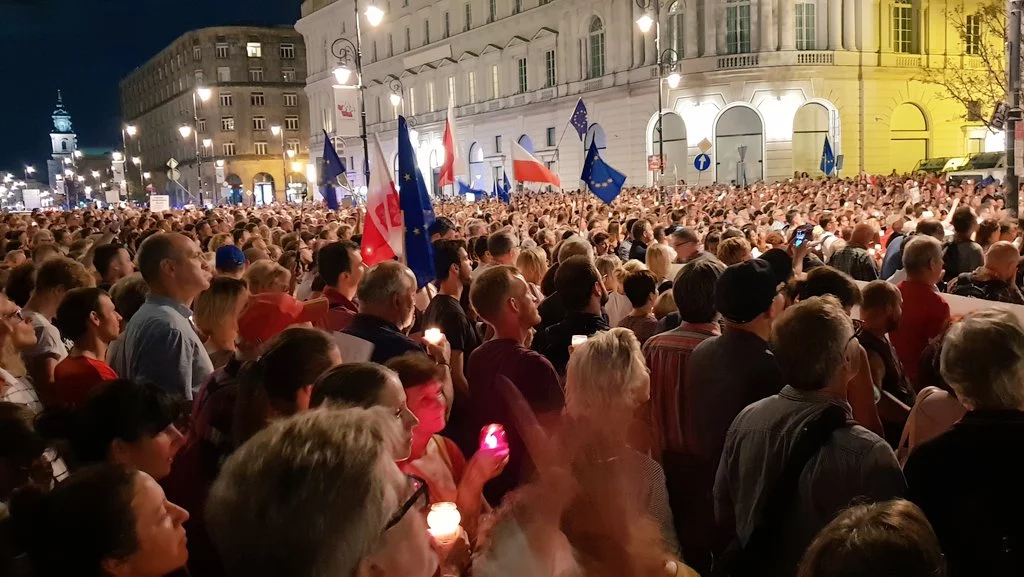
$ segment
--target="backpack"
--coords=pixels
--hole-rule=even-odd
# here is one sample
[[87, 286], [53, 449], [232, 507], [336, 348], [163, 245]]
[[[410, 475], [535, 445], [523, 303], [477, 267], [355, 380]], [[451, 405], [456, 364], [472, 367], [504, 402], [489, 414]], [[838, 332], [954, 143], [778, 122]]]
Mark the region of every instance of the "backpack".
[[972, 277], [972, 273], [962, 273], [956, 277], [954, 286], [950, 293], [959, 296], [984, 300], [998, 300], [990, 298], [990, 286], [988, 283], [980, 284], [975, 282]]

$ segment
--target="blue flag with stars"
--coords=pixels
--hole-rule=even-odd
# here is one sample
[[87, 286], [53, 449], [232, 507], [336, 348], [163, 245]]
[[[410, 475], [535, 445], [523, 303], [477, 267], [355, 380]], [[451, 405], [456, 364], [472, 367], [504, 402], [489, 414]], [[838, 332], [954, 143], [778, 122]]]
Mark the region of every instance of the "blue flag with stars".
[[620, 193], [626, 179], [625, 175], [617, 171], [602, 160], [599, 155], [596, 142], [592, 142], [585, 161], [581, 178], [592, 192], [607, 204], [611, 204]]
[[398, 162], [400, 207], [402, 211], [405, 229], [405, 246], [406, 264], [415, 273], [418, 289], [436, 278], [434, 266], [433, 250], [427, 230], [435, 219], [433, 208], [421, 173], [416, 163], [415, 151], [411, 143], [406, 119], [400, 115], [398, 127]]
[[456, 180], [458, 187], [459, 193], [463, 195], [469, 194], [473, 194], [477, 197], [487, 196], [487, 192], [479, 189], [474, 188], [470, 185], [468, 185], [461, 180], [457, 179]]
[[589, 127], [588, 120], [588, 111], [581, 97], [580, 98], [570, 119], [570, 123], [574, 128], [578, 134], [581, 141], [583, 140]]
[[825, 137], [820, 165], [820, 170], [827, 176], [831, 176], [835, 168], [836, 160], [828, 136]]
[[322, 174], [324, 182], [321, 192], [329, 209], [334, 210], [339, 210], [339, 203], [335, 187], [338, 177], [344, 175], [346, 170], [343, 162], [338, 155], [331, 139], [325, 131], [323, 131], [325, 142], [323, 156], [323, 165]]
[[498, 188], [498, 197], [502, 202], [506, 204], [510, 204], [511, 200], [510, 192], [512, 188], [507, 175], [507, 172], [503, 172], [503, 183]]

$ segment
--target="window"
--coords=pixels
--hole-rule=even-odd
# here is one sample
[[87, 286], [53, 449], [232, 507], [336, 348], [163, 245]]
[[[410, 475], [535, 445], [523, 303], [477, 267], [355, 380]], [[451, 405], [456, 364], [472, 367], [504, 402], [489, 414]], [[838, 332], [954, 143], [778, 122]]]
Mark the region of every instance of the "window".
[[540, 0], [539, 3], [539, 5], [545, 5], [550, 3], [552, 1], [550, 0]]
[[423, 44], [426, 45], [430, 43], [430, 23], [428, 19], [424, 19], [424, 40]]
[[388, 57], [392, 57], [394, 53], [393, 48], [393, 35], [389, 33], [388, 36], [388, 46], [387, 55]]
[[282, 43], [279, 48], [280, 59], [295, 59], [295, 48], [294, 44], [288, 44]]
[[192, 46], [192, 60], [195, 62], [201, 61], [202, 57], [202, 51], [200, 46]]
[[427, 92], [427, 111], [429, 112], [435, 110], [434, 86], [434, 82], [427, 82], [426, 88]]
[[285, 116], [285, 129], [291, 131], [295, 131], [299, 130], [299, 116]]
[[981, 22], [981, 17], [979, 14], [967, 15], [965, 21], [964, 39], [965, 45], [965, 54], [972, 55], [980, 55], [982, 43]]
[[291, 150], [297, 153], [299, 152], [300, 142], [298, 139], [288, 139], [286, 142], [286, 149]]
[[556, 147], [556, 127], [548, 127], [546, 130], [546, 142], [548, 147]]
[[268, 142], [254, 142], [254, 151], [256, 155], [268, 155]]
[[405, 51], [408, 52], [411, 48], [411, 35], [410, 28], [406, 27], [405, 30]]
[[521, 12], [522, 6], [522, 1], [520, 0], [514, 0], [512, 13], [517, 14]]
[[892, 6], [892, 26], [893, 36], [892, 40], [893, 52], [900, 53], [909, 53], [913, 52], [913, 8], [910, 0], [899, 0]]
[[266, 118], [263, 116], [256, 116], [252, 118], [253, 122], [253, 129], [263, 131], [261, 130], [266, 130]]
[[443, 38], [448, 38], [450, 35], [450, 13], [446, 11], [443, 15]]
[[232, 142], [226, 142], [222, 144], [222, 156], [235, 156], [235, 144]]
[[799, 50], [816, 50], [816, 40], [815, 23], [816, 19], [814, 3], [796, 3], [795, 8], [796, 48]]
[[199, 118], [198, 121], [198, 132], [202, 133], [206, 132], [207, 128], [206, 118]]
[[256, 107], [261, 107], [265, 106], [265, 97], [263, 92], [253, 92], [251, 95], [251, 106]]
[[500, 135], [496, 135], [498, 136], [495, 136], [495, 152], [499, 154], [502, 150], [502, 138]]
[[604, 75], [605, 43], [605, 36], [602, 22], [599, 17], [594, 17], [589, 28], [589, 78], [596, 78]]
[[410, 87], [408, 96], [409, 108], [409, 116], [415, 116], [416, 112], [415, 89], [412, 87]]
[[229, 107], [233, 106], [233, 100], [232, 93], [228, 92], [221, 92], [219, 95], [220, 107]]
[[472, 26], [472, 7], [471, 3], [466, 3], [464, 9], [465, 7], [465, 20], [464, 31], [470, 30]]
[[250, 58], [262, 58], [262, 48], [260, 42], [248, 42], [246, 45], [247, 56]]
[[295, 69], [291, 68], [282, 68], [282, 82], [296, 82], [296, 76]]
[[492, 68], [491, 80], [492, 88], [492, 98], [500, 98], [500, 74], [499, 67], [495, 64]]
[[488, 0], [489, 9], [488, 18], [488, 23], [494, 22], [496, 19], [496, 0]]
[[220, 59], [224, 59], [229, 58], [229, 45], [226, 43], [216, 43], [216, 58]]
[[201, 68], [194, 71], [195, 84], [200, 86], [204, 84], [204, 72]]
[[517, 61], [517, 81], [518, 79], [517, 90], [518, 93], [524, 93], [528, 91], [528, 81], [527, 58], [519, 58]]
[[297, 93], [284, 93], [284, 105], [287, 107], [297, 107]]
[[668, 26], [670, 47], [676, 52], [678, 58], [682, 58], [684, 54], [684, 27], [683, 0], [677, 0], [671, 4], [669, 9]]
[[726, 46], [728, 54], [750, 53], [751, 33], [751, 25], [750, 4], [749, 0], [726, 0]]
[[230, 67], [218, 67], [217, 72], [217, 76], [218, 82], [231, 82], [231, 72]]
[[252, 82], [262, 82], [264, 79], [263, 72], [263, 68], [249, 68], [249, 80]]
[[966, 102], [967, 114], [967, 120], [973, 122], [982, 121], [981, 106], [981, 102], [977, 100], [970, 100]]
[[235, 122], [234, 117], [222, 117], [221, 122], [221, 131], [235, 131]]
[[557, 79], [555, 55], [555, 50], [549, 50], [545, 52], [545, 87], [551, 87], [556, 85]]
[[455, 83], [455, 77], [450, 75], [447, 79], [447, 91], [448, 101], [449, 105], [453, 106], [457, 105]]
[[469, 71], [467, 75], [468, 95], [468, 102], [472, 104], [476, 102], [476, 90], [475, 71]]

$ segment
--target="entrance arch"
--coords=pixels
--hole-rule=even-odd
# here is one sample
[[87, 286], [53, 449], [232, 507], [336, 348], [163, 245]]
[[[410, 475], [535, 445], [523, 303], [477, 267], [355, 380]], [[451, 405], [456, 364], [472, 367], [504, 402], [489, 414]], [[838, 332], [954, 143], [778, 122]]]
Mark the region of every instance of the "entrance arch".
[[597, 147], [600, 150], [604, 150], [607, 146], [605, 132], [599, 123], [593, 123], [589, 128], [586, 134], [584, 142], [584, 149], [589, 150], [592, 141], [596, 141]]
[[275, 188], [273, 175], [263, 172], [255, 174], [253, 181], [253, 189], [254, 203], [257, 205], [272, 204], [275, 200]]
[[715, 122], [715, 144], [716, 182], [735, 182], [739, 187], [764, 179], [764, 124], [756, 110], [743, 103], [727, 107], [719, 115]]
[[484, 160], [483, 150], [478, 142], [473, 142], [469, 148], [468, 159], [471, 182], [472, 188], [480, 190], [489, 190], [492, 188], [487, 186], [487, 178], [488, 170]]
[[[825, 105], [817, 102], [808, 102], [800, 107], [795, 114], [793, 124], [793, 171], [799, 173], [805, 172], [811, 175], [821, 174], [820, 167], [825, 138], [829, 137], [830, 141], [834, 140], [831, 123], [831, 112]], [[836, 151], [837, 147], [835, 142], [831, 142], [832, 150]]]
[[[664, 131], [662, 135], [665, 160], [664, 173], [669, 176], [673, 176], [675, 180], [686, 177], [689, 165], [687, 133], [685, 123], [680, 115], [674, 112], [663, 112], [661, 121], [664, 127]], [[647, 138], [647, 145], [648, 155], [657, 155], [659, 151], [659, 120], [657, 112], [649, 123]], [[654, 176], [658, 173], [650, 173]]]
[[899, 173], [909, 173], [919, 161], [928, 158], [929, 146], [929, 133], [928, 122], [922, 109], [914, 103], [903, 103], [894, 110], [890, 122], [890, 152], [889, 156], [892, 167]]
[[521, 146], [528, 152], [531, 154], [535, 154], [534, 145], [532, 139], [528, 135], [524, 134], [519, 137], [517, 142]]

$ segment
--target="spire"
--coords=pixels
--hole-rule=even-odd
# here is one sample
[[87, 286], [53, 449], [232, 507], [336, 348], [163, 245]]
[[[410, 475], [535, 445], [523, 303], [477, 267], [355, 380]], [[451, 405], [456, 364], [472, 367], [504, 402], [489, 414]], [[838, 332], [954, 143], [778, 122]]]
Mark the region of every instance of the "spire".
[[56, 106], [51, 116], [54, 124], [55, 132], [60, 133], [72, 133], [71, 122], [71, 117], [65, 108], [62, 97], [62, 91], [58, 88]]

